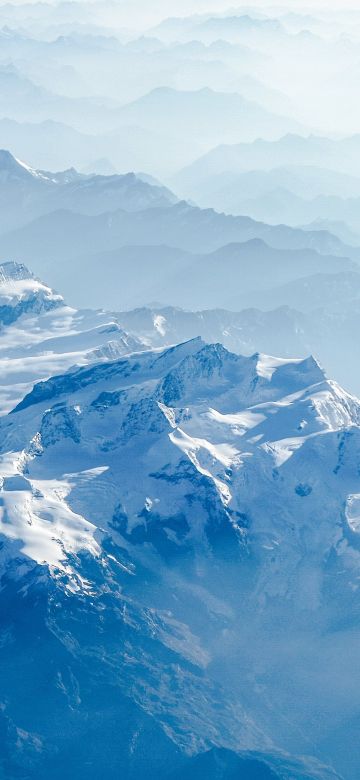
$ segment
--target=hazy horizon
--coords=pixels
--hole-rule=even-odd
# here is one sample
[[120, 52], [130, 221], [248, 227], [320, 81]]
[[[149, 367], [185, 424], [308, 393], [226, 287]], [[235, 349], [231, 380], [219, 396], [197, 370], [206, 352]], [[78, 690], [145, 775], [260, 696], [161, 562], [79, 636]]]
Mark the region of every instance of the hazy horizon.
[[217, 0], [63, 0], [52, 2], [0, 2], [0, 780], [288, 780], [359, 780], [360, 611], [360, 223], [360, 5], [354, 0], [221, 2]]

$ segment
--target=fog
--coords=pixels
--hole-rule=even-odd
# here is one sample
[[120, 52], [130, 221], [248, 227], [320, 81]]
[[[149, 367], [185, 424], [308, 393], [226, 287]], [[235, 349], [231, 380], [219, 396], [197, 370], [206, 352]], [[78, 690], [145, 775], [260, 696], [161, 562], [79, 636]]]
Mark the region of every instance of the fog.
[[[276, 780], [359, 780], [359, 653], [360, 295], [360, 8], [358, 0], [289, 0], [285, 2], [214, 0], [68, 0], [56, 2], [16, 0], [0, 3], [0, 564], [1, 618], [0, 775], [5, 778], [105, 780], [175, 780], [180, 776], [227, 780], [236, 777]], [[197, 758], [211, 750], [215, 771], [197, 770]], [[234, 753], [236, 775], [223, 771], [224, 749]], [[253, 773], [244, 775], [238, 762], [247, 758], [260, 760]]]

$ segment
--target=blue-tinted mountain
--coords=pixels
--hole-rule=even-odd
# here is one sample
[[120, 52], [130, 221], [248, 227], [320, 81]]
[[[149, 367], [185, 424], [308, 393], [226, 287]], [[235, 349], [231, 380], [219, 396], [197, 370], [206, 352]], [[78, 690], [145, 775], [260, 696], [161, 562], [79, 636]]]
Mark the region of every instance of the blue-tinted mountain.
[[176, 197], [166, 188], [159, 184], [148, 183], [134, 174], [116, 175], [80, 174], [73, 168], [59, 173], [37, 170], [16, 158], [7, 150], [0, 150], [0, 201], [2, 208], [0, 227], [2, 231], [9, 230], [9, 226], [18, 227], [41, 215], [50, 213], [62, 208], [72, 209], [77, 212], [90, 215], [101, 214], [105, 211], [123, 208], [130, 210], [142, 210], [149, 207], [162, 207], [176, 203]]

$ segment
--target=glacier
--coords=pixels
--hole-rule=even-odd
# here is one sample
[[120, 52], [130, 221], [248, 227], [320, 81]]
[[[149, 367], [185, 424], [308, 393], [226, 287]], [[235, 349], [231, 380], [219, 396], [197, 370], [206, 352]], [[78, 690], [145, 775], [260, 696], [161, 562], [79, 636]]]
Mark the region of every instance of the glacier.
[[360, 582], [360, 262], [359, 3], [354, 0], [298, 0], [239, 2], [228, 8], [223, 0], [43, 0], [3, 0], [0, 13], [0, 780], [309, 780], [359, 780], [360, 678], [359, 586]]
[[315, 358], [281, 359], [257, 353], [245, 357], [197, 337], [174, 345], [150, 347], [139, 332], [124, 330], [108, 312], [75, 310], [23, 266], [7, 262], [0, 267], [0, 411], [0, 646], [1, 650], [0, 765], [3, 776], [41, 779], [63, 777], [98, 778], [106, 761], [107, 778], [243, 777], [258, 780], [356, 780], [358, 767], [359, 629], [360, 401], [329, 379]]

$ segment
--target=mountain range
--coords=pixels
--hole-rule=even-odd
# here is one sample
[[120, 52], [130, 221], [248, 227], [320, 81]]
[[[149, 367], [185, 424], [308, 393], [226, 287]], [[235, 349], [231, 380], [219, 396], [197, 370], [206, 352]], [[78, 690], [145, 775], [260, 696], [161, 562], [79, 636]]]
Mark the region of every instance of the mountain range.
[[[253, 101], [247, 100], [237, 93], [215, 91], [207, 87], [200, 90], [178, 90], [162, 87], [154, 90], [130, 104], [122, 108], [118, 123], [128, 126], [137, 126], [150, 131], [158, 132], [161, 125], [161, 132], [172, 138], [191, 136], [203, 145], [211, 146], [215, 144], [217, 139], [232, 139], [233, 144], [238, 139], [253, 141], [256, 137], [257, 129], [260, 125], [265, 138], [275, 139], [284, 132], [284, 128], [300, 130], [300, 124], [286, 117], [282, 117], [268, 111]], [[159, 117], [163, 118], [159, 124]]]
[[278, 19], [261, 17], [246, 13], [242, 14], [229, 14], [213, 16], [209, 14], [195, 15], [186, 17], [170, 18], [164, 20], [152, 30], [153, 35], [168, 40], [198, 40], [208, 42], [220, 40], [239, 41], [246, 42], [251, 34], [272, 33], [282, 33], [284, 29]]
[[[358, 348], [357, 335], [360, 321], [358, 276], [335, 274], [331, 276], [308, 277], [284, 288], [280, 299], [281, 288], [253, 297], [253, 308], [249, 308], [249, 296], [244, 300], [245, 307], [239, 311], [231, 311], [217, 308], [212, 310], [192, 311], [156, 305], [125, 312], [116, 312], [116, 320], [121, 328], [134, 333], [148, 346], [158, 347], [193, 338], [198, 335], [208, 342], [220, 342], [229, 350], [248, 355], [258, 351], [280, 356], [290, 357], [294, 355], [305, 357], [311, 353], [327, 368], [330, 374], [348, 390], [359, 396], [360, 388], [357, 362], [354, 358]], [[285, 297], [292, 294], [292, 309]], [[343, 294], [342, 298], [337, 298], [338, 290]], [[328, 293], [327, 299], [324, 294], [324, 286]], [[271, 300], [274, 308], [268, 307]]]
[[277, 6], [258, 0], [234, 8], [220, 0], [29, 0], [9, 0], [0, 11], [0, 780], [277, 780], [359, 780], [360, 375], [359, 370], [360, 286], [360, 105], [358, 100], [360, 12], [354, 0], [281, 1]]
[[58, 173], [36, 170], [17, 159], [6, 150], [0, 150], [0, 196], [1, 210], [0, 231], [5, 232], [11, 227], [20, 227], [38, 217], [65, 208], [82, 214], [95, 215], [101, 214], [105, 211], [125, 208], [129, 211], [171, 205], [177, 202], [176, 197], [164, 187], [154, 183], [150, 184], [142, 178], [138, 178], [132, 173], [124, 175], [108, 175], [104, 176], [78, 173], [74, 168]]
[[[360, 402], [327, 378], [315, 359], [274, 358], [258, 353], [246, 358], [198, 338], [163, 349], [149, 347], [97, 312], [76, 312], [22, 266], [10, 264], [0, 267], [2, 358], [0, 492], [1, 662], [0, 765], [4, 776], [59, 779], [70, 768], [78, 777], [97, 778], [104, 764], [103, 746], [107, 744], [106, 776], [123, 778], [200, 776], [223, 779], [242, 775], [255, 780], [332, 780], [356, 777], [358, 716], [357, 655]], [[7, 379], [22, 364], [22, 389]]]
[[[73, 305], [121, 309], [144, 305], [153, 301], [192, 309], [222, 307], [238, 311], [251, 305], [263, 307], [260, 300], [262, 294], [267, 309], [287, 303], [286, 292], [276, 288], [321, 274], [354, 274], [358, 271], [359, 249], [326, 230], [292, 228], [282, 224], [271, 225], [242, 216], [236, 217], [181, 201], [157, 180], [143, 173], [98, 175], [79, 173], [73, 168], [60, 172], [36, 170], [4, 150], [0, 152], [0, 257], [3, 261], [14, 260], [28, 263], [40, 277], [48, 278], [52, 286], [62, 290]], [[293, 295], [291, 305], [306, 311], [304, 288], [299, 284]], [[320, 292], [319, 305], [324, 301], [325, 290]], [[85, 277], [87, 281], [86, 289], [81, 282]]]
[[[2, 95], [1, 120], [31, 123], [51, 122], [68, 126], [69, 130], [87, 136], [99, 136], [91, 142], [104, 154], [106, 150], [106, 139], [116, 157], [120, 154], [116, 149], [116, 136], [118, 143], [124, 138], [133, 157], [141, 154], [141, 138], [151, 150], [146, 165], [151, 165], [160, 151], [164, 151], [168, 174], [173, 174], [180, 165], [185, 165], [221, 142], [253, 141], [256, 137], [258, 125], [262, 125], [264, 137], [274, 139], [287, 132], [306, 132], [304, 126], [286, 114], [282, 115], [265, 107], [253, 100], [247, 99], [237, 92], [229, 92], [203, 87], [194, 90], [191, 85], [192, 79], [190, 73], [188, 89], [176, 89], [172, 87], [156, 87], [130, 101], [106, 96], [70, 96], [58, 94], [35, 82], [13, 64], [0, 62], [0, 86]], [[156, 167], [153, 172], [158, 175], [164, 169]]]
[[[279, 226], [272, 227], [243, 217], [233, 217], [179, 203], [135, 212], [119, 211], [93, 216], [64, 211], [47, 214], [16, 230], [0, 236], [0, 258], [23, 260], [40, 275], [47, 274], [53, 287], [63, 288], [73, 305], [86, 305], [85, 296], [94, 307], [129, 308], [155, 300], [189, 308], [227, 306], [237, 309], [247, 292], [273, 288], [275, 283], [283, 284], [293, 279], [316, 273], [356, 271], [359, 249], [345, 245], [329, 233], [317, 231], [310, 232]], [[75, 281], [85, 277], [87, 281], [86, 293]], [[99, 267], [106, 271], [99, 280]], [[158, 246], [159, 236], [164, 243]]]
[[104, 312], [87, 310], [80, 312], [66, 305], [62, 297], [37, 279], [24, 265], [8, 262], [0, 266], [0, 361], [4, 379], [1, 391], [1, 407], [8, 410], [21, 399], [25, 391], [31, 389], [35, 381], [59, 370], [66, 371], [74, 365], [86, 365], [94, 360], [124, 354], [137, 349], [142, 349], [142, 342], [123, 331], [112, 316]]
[[179, 192], [191, 186], [200, 186], [200, 182], [206, 186], [206, 182], [209, 177], [221, 176], [225, 173], [236, 174], [241, 174], [245, 171], [267, 171], [279, 168], [292, 166], [301, 167], [315, 167], [358, 177], [360, 173], [360, 138], [359, 134], [339, 139], [332, 139], [313, 134], [306, 137], [298, 134], [290, 133], [274, 141], [258, 138], [253, 143], [221, 144], [193, 163], [174, 177], [174, 183]]
[[356, 206], [360, 195], [360, 177], [316, 167], [292, 165], [268, 170], [251, 170], [240, 173], [232, 173], [228, 171], [208, 176], [205, 180], [195, 181], [183, 189], [185, 194], [204, 208], [210, 206], [227, 213], [247, 215], [267, 222], [278, 223], [282, 221], [287, 224], [300, 225], [320, 219], [331, 221], [341, 220], [351, 225], [355, 223]]

